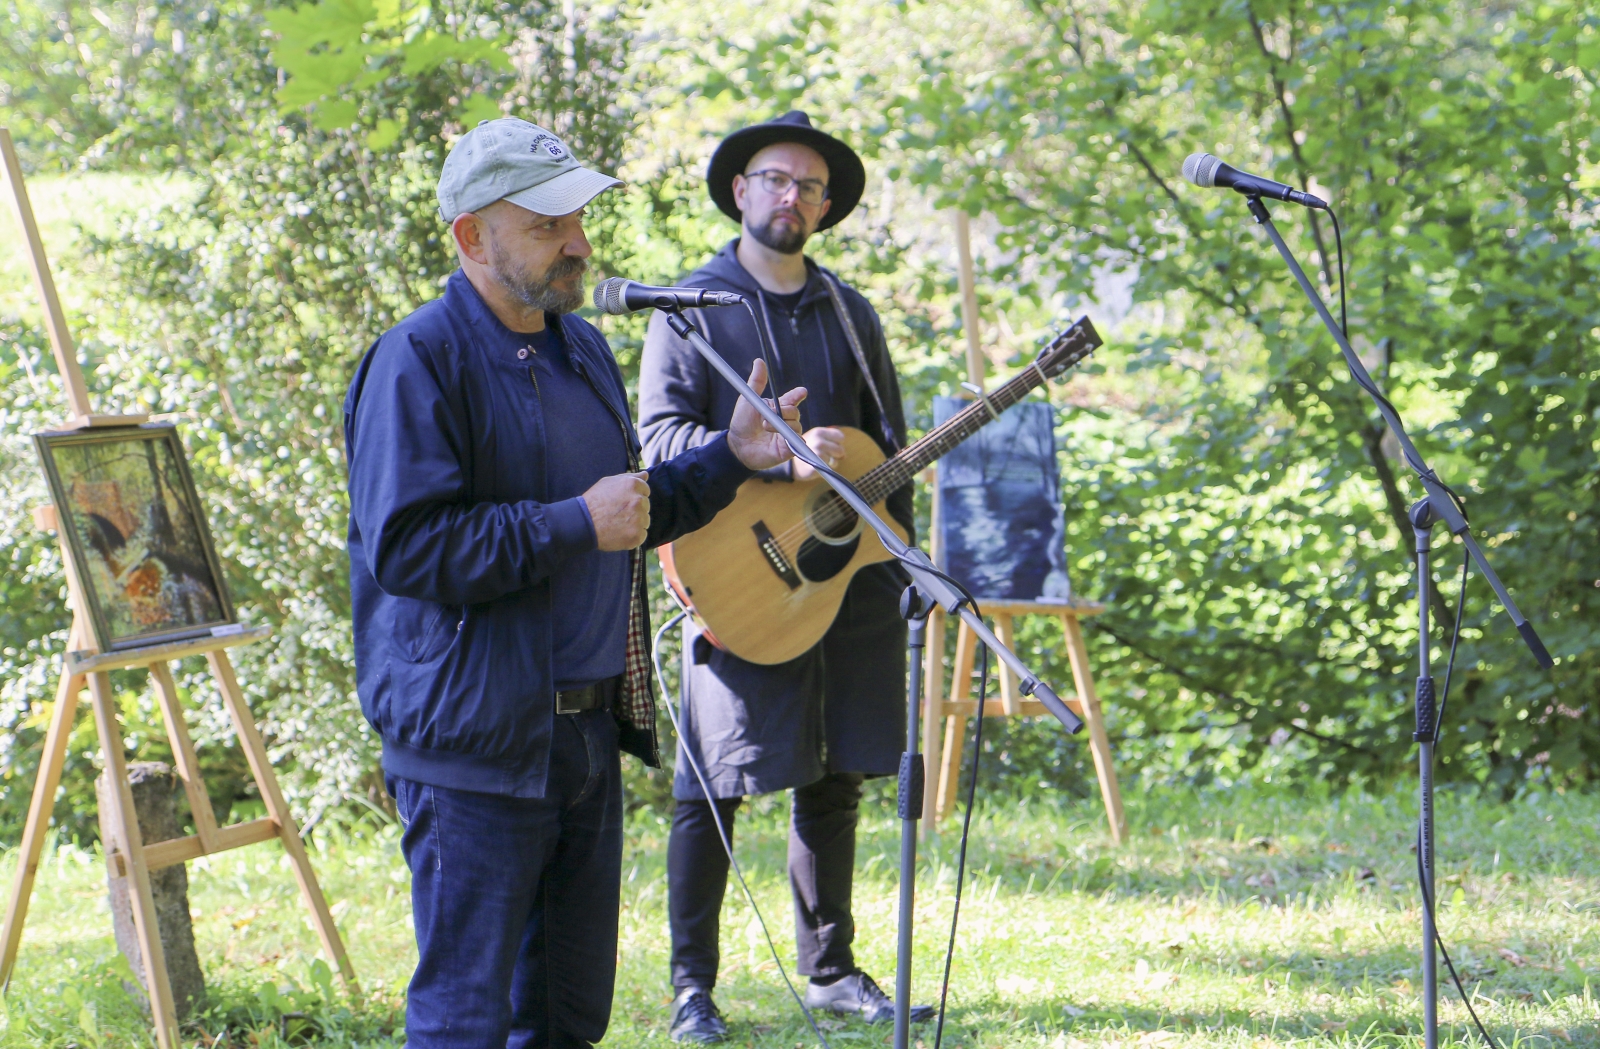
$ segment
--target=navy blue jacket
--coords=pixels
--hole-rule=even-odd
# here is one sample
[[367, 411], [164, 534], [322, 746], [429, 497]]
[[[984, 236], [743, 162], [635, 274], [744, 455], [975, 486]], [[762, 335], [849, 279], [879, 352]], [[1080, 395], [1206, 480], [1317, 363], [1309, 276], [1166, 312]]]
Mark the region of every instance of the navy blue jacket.
[[[580, 499], [547, 502], [544, 417], [530, 362], [484, 337], [499, 324], [460, 270], [440, 298], [418, 309], [375, 342], [359, 366], [344, 406], [351, 509], [349, 533], [357, 686], [364, 713], [382, 737], [384, 769], [390, 774], [438, 786], [524, 797], [543, 796], [555, 708], [552, 658], [552, 604], [548, 575], [562, 559], [595, 549], [595, 533]], [[733, 456], [725, 437], [652, 468], [648, 549], [704, 526], [752, 474]], [[616, 712], [622, 748], [658, 765], [642, 553], [635, 551], [625, 692]], [[602, 333], [578, 317], [549, 316], [560, 329], [572, 362], [617, 418], [634, 464], [640, 455], [622, 377]]]

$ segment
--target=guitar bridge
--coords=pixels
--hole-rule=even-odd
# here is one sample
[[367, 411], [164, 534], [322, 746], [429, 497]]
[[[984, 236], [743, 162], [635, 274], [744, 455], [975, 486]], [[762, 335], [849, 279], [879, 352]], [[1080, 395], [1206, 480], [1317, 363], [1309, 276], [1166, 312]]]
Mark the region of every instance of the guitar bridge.
[[791, 590], [798, 589], [801, 585], [800, 577], [783, 552], [778, 542], [763, 521], [758, 521], [750, 527], [757, 539], [758, 544], [770, 566], [779, 577]]

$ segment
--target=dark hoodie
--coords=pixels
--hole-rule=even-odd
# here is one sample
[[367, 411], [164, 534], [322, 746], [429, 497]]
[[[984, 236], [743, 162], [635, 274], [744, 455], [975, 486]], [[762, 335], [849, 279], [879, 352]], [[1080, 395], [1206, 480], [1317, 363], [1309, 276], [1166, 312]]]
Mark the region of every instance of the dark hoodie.
[[[903, 585], [895, 568], [877, 564], [857, 574], [831, 630], [811, 651], [785, 665], [754, 665], [712, 648], [691, 626], [685, 627], [684, 734], [694, 744], [716, 797], [736, 797], [809, 784], [828, 772], [891, 773], [904, 745], [905, 628], [897, 607]], [[807, 259], [808, 280], [793, 311], [761, 287], [736, 258], [737, 238], [681, 284], [742, 293], [749, 301], [768, 341], [779, 391], [804, 385], [809, 395], [801, 410], [803, 428], [850, 425], [872, 436], [887, 456], [905, 443], [905, 424], [899, 387], [877, 315], [863, 296], [846, 286], [841, 289], [888, 417], [885, 421], [859, 369], [818, 267]], [[651, 319], [642, 358], [639, 392], [640, 432], [646, 464], [663, 462], [719, 436], [728, 425], [738, 395], [656, 314]], [[748, 374], [762, 344], [749, 312], [733, 307], [689, 311], [697, 326], [740, 374]], [[910, 485], [887, 498], [888, 512], [910, 531], [914, 527]], [[680, 799], [699, 799], [700, 791], [680, 753], [674, 791]], [[787, 463], [770, 474], [787, 481]]]

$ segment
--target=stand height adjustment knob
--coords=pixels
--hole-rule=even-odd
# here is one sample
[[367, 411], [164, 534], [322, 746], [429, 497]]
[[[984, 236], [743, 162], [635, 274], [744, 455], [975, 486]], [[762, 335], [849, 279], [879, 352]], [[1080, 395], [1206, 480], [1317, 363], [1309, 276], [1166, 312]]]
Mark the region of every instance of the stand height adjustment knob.
[[903, 820], [921, 819], [925, 785], [924, 764], [923, 755], [903, 752], [900, 761], [898, 780], [898, 817]]
[[1429, 676], [1418, 678], [1416, 689], [1416, 729], [1413, 735], [1414, 742], [1431, 742], [1435, 741], [1437, 726], [1435, 679]]

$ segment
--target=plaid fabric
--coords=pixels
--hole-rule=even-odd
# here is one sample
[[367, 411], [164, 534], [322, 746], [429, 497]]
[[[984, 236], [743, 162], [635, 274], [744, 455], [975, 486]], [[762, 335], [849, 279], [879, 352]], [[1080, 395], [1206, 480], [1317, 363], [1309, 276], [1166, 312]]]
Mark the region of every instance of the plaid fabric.
[[[656, 734], [657, 711], [653, 682], [653, 667], [647, 583], [644, 551], [639, 547], [631, 553], [632, 592], [620, 704], [615, 715], [623, 724], [648, 737], [650, 756], [646, 761], [653, 767], [660, 766], [659, 745]], [[630, 472], [638, 472], [641, 467], [630, 436], [625, 430]]]
[[618, 718], [635, 729], [648, 734], [655, 765], [659, 765], [659, 748], [656, 739], [656, 703], [654, 691], [649, 610], [644, 551], [637, 548], [632, 554], [633, 595], [630, 602], [628, 630], [620, 707], [616, 714]]

